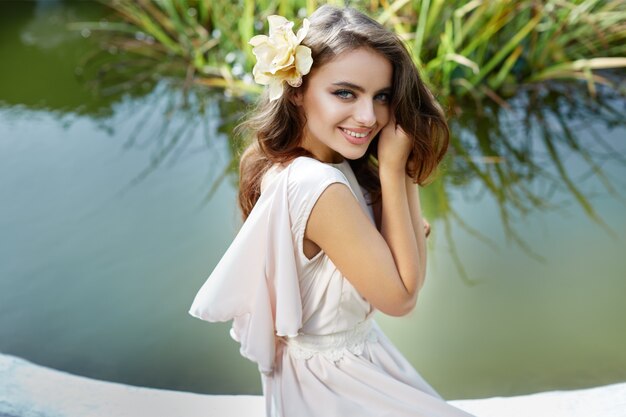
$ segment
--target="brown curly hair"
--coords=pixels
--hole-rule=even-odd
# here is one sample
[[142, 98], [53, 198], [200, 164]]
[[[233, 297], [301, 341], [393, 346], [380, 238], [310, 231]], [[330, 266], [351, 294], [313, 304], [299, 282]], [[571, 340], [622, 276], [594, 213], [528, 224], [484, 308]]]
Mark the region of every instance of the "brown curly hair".
[[[310, 29], [301, 44], [311, 48], [313, 61], [311, 72], [329, 62], [344, 52], [353, 51], [358, 48], [368, 48], [381, 54], [392, 64], [393, 72], [390, 107], [395, 114], [396, 121], [413, 140], [413, 148], [407, 163], [406, 171], [415, 183], [422, 185], [427, 181], [446, 153], [449, 141], [449, 130], [441, 107], [422, 80], [409, 52], [399, 37], [368, 16], [353, 8], [341, 8], [325, 5], [316, 10], [310, 17]], [[238, 201], [245, 221], [260, 195], [260, 187], [263, 176], [271, 166], [277, 163], [286, 163], [301, 155], [313, 156], [301, 146], [306, 119], [294, 102], [294, 95], [298, 88], [307, 89], [307, 76], [303, 76], [302, 86], [295, 88], [285, 83], [283, 96], [277, 100], [270, 102], [267, 91], [262, 95], [248, 119], [236, 128], [236, 133], [253, 139], [241, 156], [239, 173], [240, 177]], [[348, 161], [360, 184], [369, 192], [371, 205], [381, 198], [381, 186], [378, 174], [377, 150], [378, 134], [360, 159]]]

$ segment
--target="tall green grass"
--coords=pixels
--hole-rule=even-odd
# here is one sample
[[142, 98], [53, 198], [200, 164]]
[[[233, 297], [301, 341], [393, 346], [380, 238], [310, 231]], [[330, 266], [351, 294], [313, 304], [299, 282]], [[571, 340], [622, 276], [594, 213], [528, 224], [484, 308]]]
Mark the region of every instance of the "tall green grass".
[[[489, 1], [469, 0], [364, 0], [344, 2], [364, 11], [395, 32], [405, 41], [428, 83], [445, 100], [454, 100], [468, 95], [479, 100], [486, 96], [500, 103], [524, 86], [539, 83], [546, 84], [555, 80], [583, 80], [590, 94], [595, 95], [597, 83], [614, 86], [611, 75], [603, 70], [623, 70], [626, 66], [626, 2], [619, 0], [521, 0], [493, 0]], [[100, 0], [115, 13], [105, 22], [72, 24], [72, 28], [106, 34], [107, 51], [113, 48], [125, 57], [123, 64], [183, 78], [187, 87], [193, 83], [227, 90], [233, 94], [260, 91], [249, 75], [254, 62], [248, 40], [256, 34], [267, 32], [267, 15], [278, 13], [298, 22], [323, 3], [343, 5], [342, 1], [290, 0], [135, 0]]]

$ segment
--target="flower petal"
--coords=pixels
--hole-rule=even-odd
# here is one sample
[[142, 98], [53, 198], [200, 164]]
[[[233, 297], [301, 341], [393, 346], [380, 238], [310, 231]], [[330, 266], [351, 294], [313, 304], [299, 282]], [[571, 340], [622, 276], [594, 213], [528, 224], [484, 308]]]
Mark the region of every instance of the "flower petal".
[[253, 48], [252, 52], [256, 57], [258, 61], [271, 62], [276, 52], [268, 43], [263, 43], [258, 45]]
[[296, 49], [295, 63], [297, 71], [303, 75], [305, 75], [309, 73], [311, 67], [313, 62], [311, 54], [311, 49], [305, 46], [299, 45]]
[[253, 46], [256, 46], [264, 42], [269, 41], [269, 40], [268, 36], [264, 35], [256, 35], [250, 39], [248, 43]]
[[302, 23], [302, 28], [299, 29], [297, 33], [297, 43], [300, 43], [305, 37], [308, 32], [308, 31], [310, 24], [309, 20], [305, 18]]
[[272, 72], [275, 73], [280, 70], [294, 65], [295, 59], [294, 54], [290, 53], [283, 56], [277, 56], [272, 60], [271, 64], [273, 68]]
[[284, 81], [274, 78], [270, 81], [269, 88], [269, 96], [270, 101], [273, 101], [281, 97], [283, 93], [283, 82]]
[[268, 15], [269, 29], [270, 37], [276, 32], [287, 30], [294, 24], [288, 20], [284, 17], [279, 15]]
[[253, 69], [253, 74], [255, 82], [262, 85], [266, 85], [270, 84], [270, 83], [273, 78], [269, 76], [265, 72], [260, 70], [255, 66]]
[[293, 78], [287, 79], [288, 84], [292, 86], [293, 87], [300, 87], [300, 86], [302, 83], [302, 77], [300, 76], [298, 76]]

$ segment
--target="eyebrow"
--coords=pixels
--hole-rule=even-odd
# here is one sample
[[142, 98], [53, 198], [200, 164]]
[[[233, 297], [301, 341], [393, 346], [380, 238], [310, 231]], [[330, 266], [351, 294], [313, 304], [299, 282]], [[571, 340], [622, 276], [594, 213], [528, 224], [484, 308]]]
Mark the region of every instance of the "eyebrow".
[[[341, 86], [353, 89], [358, 91], [362, 93], [366, 91], [365, 90], [364, 88], [358, 85], [349, 82], [343, 81], [339, 81], [341, 82], [336, 82], [331, 85]], [[391, 88], [390, 86], [381, 89], [377, 91], [377, 93], [386, 92], [391, 92]]]

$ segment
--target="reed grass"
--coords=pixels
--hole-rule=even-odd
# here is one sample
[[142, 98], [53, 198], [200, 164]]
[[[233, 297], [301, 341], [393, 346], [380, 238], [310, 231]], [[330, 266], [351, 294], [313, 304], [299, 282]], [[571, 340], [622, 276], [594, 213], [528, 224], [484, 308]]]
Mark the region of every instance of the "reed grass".
[[[606, 70], [620, 71], [626, 68], [626, 3], [620, 0], [521, 0], [469, 0], [359, 0], [344, 2], [364, 11], [395, 32], [406, 42], [425, 79], [444, 101], [453, 101], [468, 95], [476, 99], [489, 97], [499, 102], [514, 94], [520, 88], [534, 84], [550, 85], [554, 80], [583, 80], [590, 94], [595, 96], [597, 83], [614, 86], [613, 73], [606, 74]], [[291, 0], [239, 0], [234, 2], [223, 0], [99, 0], [114, 11], [113, 21], [93, 23], [74, 23], [72, 29], [106, 33], [108, 45], [126, 53], [128, 65], [148, 59], [158, 63], [169, 62], [165, 76], [176, 74], [186, 80], [186, 85], [195, 84], [225, 89], [234, 94], [256, 93], [261, 89], [253, 83], [250, 74], [254, 61], [248, 41], [253, 35], [267, 32], [267, 15], [278, 13], [298, 22], [322, 3], [343, 5], [343, 1]]]

